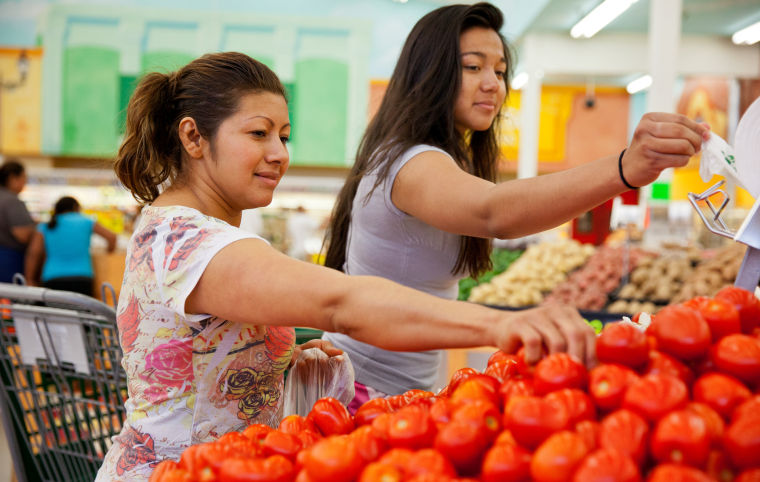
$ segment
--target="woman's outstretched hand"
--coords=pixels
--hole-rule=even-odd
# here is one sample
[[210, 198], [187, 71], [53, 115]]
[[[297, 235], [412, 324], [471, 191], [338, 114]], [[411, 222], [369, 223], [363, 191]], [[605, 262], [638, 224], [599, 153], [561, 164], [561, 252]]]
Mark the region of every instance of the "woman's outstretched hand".
[[509, 312], [498, 326], [496, 335], [497, 347], [508, 353], [514, 352], [522, 345], [525, 351], [525, 362], [532, 364], [539, 360], [544, 350], [549, 353], [566, 352], [592, 368], [597, 362], [595, 353], [596, 335], [594, 330], [580, 315], [576, 309], [565, 305], [549, 304], [537, 308], [514, 312]]
[[631, 144], [626, 150], [622, 160], [623, 176], [632, 186], [639, 187], [649, 184], [655, 180], [663, 169], [674, 167], [681, 167], [686, 165], [692, 156], [700, 151], [702, 141], [709, 138], [710, 133], [708, 124], [696, 122], [683, 115], [667, 113], [648, 113], [643, 116], [635, 130]]

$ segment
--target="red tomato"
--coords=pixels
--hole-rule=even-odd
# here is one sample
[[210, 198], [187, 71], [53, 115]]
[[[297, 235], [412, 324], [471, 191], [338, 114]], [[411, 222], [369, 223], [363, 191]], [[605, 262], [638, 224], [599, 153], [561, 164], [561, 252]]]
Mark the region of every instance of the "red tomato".
[[385, 397], [391, 407], [391, 411], [395, 411], [407, 405], [408, 401], [402, 393], [398, 395], [394, 395]]
[[703, 296], [699, 296], [691, 299], [683, 303], [684, 305], [697, 310], [703, 317], [708, 324], [713, 341], [717, 341], [724, 336], [736, 333], [741, 333], [741, 325], [739, 313], [732, 303], [722, 299], [713, 299]]
[[594, 420], [583, 420], [575, 425], [574, 430], [579, 435], [581, 436], [589, 449], [590, 450], [595, 450], [598, 446], [598, 438], [601, 428], [600, 423]]
[[707, 404], [696, 402], [691, 402], [686, 406], [686, 410], [696, 414], [702, 418], [706, 425], [707, 431], [712, 444], [718, 447], [721, 442], [725, 428], [725, 423], [719, 414]]
[[755, 469], [751, 469], [741, 472], [735, 480], [734, 482], [760, 482], [760, 468]]
[[647, 451], [647, 442], [649, 431], [649, 427], [646, 421], [636, 413], [622, 409], [611, 413], [601, 421], [598, 439], [600, 448], [617, 450], [621, 453], [629, 456], [639, 465], [643, 464]]
[[622, 406], [626, 409], [631, 410], [651, 421], [656, 421], [668, 412], [685, 407], [688, 400], [688, 391], [686, 386], [680, 379], [670, 375], [662, 374], [644, 376], [631, 384], [625, 393]]
[[265, 459], [257, 458], [248, 458], [234, 457], [228, 458], [222, 461], [220, 467], [217, 480], [221, 482], [287, 482], [293, 479], [296, 474], [294, 466], [287, 458], [280, 455], [274, 455]]
[[729, 424], [724, 434], [723, 444], [724, 448], [734, 465], [741, 469], [756, 468], [760, 468], [760, 416], [756, 415], [738, 418]]
[[519, 358], [514, 354], [510, 354], [505, 352], [501, 350], [498, 350], [489, 356], [487, 363], [487, 367], [494, 363], [502, 361], [516, 360]]
[[410, 402], [417, 399], [433, 397], [434, 393], [429, 391], [418, 389], [412, 389], [404, 392], [403, 396]]
[[501, 414], [499, 410], [489, 402], [478, 400], [474, 402], [455, 409], [451, 419], [453, 421], [460, 421], [473, 424], [485, 437], [489, 444], [498, 436], [501, 430]]
[[476, 473], [489, 443], [487, 438], [477, 425], [464, 421], [454, 420], [441, 428], [434, 439], [434, 447], [450, 460], [459, 473], [470, 474]]
[[513, 396], [531, 396], [535, 394], [532, 381], [531, 379], [523, 378], [519, 379], [513, 378], [504, 381], [499, 388], [499, 396], [503, 406], [507, 404], [509, 399]]
[[392, 415], [391, 413], [384, 413], [386, 414], [381, 414], [374, 419], [373, 420], [370, 425], [372, 429], [374, 434], [379, 438], [387, 442], [388, 438], [388, 431]]
[[526, 371], [525, 362], [512, 354], [513, 359], [503, 359], [489, 364], [483, 374], [495, 377], [501, 384], [506, 380], [516, 377], [521, 377]]
[[662, 417], [657, 423], [651, 441], [651, 451], [654, 457], [660, 462], [667, 462], [682, 463], [698, 467], [703, 466], [708, 455], [710, 447], [710, 440], [706, 425], [703, 419], [697, 414], [687, 410], [676, 410]]
[[453, 373], [448, 385], [448, 392], [449, 394], [453, 393], [456, 389], [462, 382], [475, 375], [479, 375], [479, 372], [472, 368], [468, 367], [464, 367], [457, 370]]
[[639, 378], [635, 372], [626, 366], [614, 364], [601, 364], [594, 368], [589, 373], [589, 394], [598, 407], [603, 410], [614, 410], [620, 408], [626, 389]]
[[283, 418], [278, 427], [281, 432], [287, 433], [295, 435], [304, 430], [309, 430], [316, 431], [318, 430], [314, 423], [306, 418], [297, 414], [293, 414]]
[[735, 408], [731, 416], [731, 421], [735, 421], [739, 418], [746, 417], [752, 417], [760, 415], [760, 395], [756, 395], [751, 398], [744, 401]]
[[721, 449], [716, 449], [711, 451], [707, 458], [706, 471], [709, 476], [720, 482], [729, 482], [734, 481], [735, 475], [734, 470], [726, 453]]
[[371, 462], [377, 459], [387, 448], [386, 442], [379, 437], [373, 432], [372, 427], [368, 425], [365, 425], [355, 430], [350, 434], [348, 435], [355, 443], [356, 448], [363, 460], [367, 463]]
[[575, 482], [606, 482], [610, 481], [623, 482], [639, 482], [641, 478], [638, 468], [632, 458], [617, 451], [612, 449], [599, 449], [589, 454], [581, 463], [578, 467], [572, 479]]
[[406, 470], [410, 459], [414, 452], [408, 449], [398, 448], [392, 448], [380, 457], [377, 462], [383, 464], [393, 466], [403, 474]]
[[649, 362], [645, 368], [644, 373], [646, 375], [663, 373], [675, 376], [682, 380], [689, 387], [694, 379], [694, 375], [687, 365], [671, 356], [656, 350], [650, 350], [650, 357]]
[[732, 303], [739, 313], [743, 333], [747, 334], [751, 334], [756, 327], [760, 327], [760, 300], [752, 293], [739, 287], [731, 286], [727, 286], [720, 290], [715, 296], [716, 299], [721, 299]]
[[354, 419], [356, 426], [362, 426], [370, 423], [378, 416], [383, 413], [390, 413], [392, 410], [390, 403], [386, 398], [376, 398], [369, 400], [360, 406], [354, 415]]
[[587, 381], [587, 371], [584, 365], [566, 353], [554, 353], [547, 356], [536, 364], [534, 372], [534, 387], [537, 395], [544, 395], [553, 391], [565, 388], [585, 388]]
[[714, 482], [707, 474], [695, 468], [678, 464], [667, 463], [659, 465], [650, 472], [647, 482]]
[[535, 396], [512, 397], [505, 406], [503, 426], [508, 429], [519, 444], [530, 449], [534, 449], [553, 433], [568, 428], [568, 415], [564, 405], [558, 402]]
[[549, 393], [546, 397], [547, 399], [554, 400], [564, 405], [568, 414], [568, 426], [574, 426], [579, 422], [585, 420], [596, 420], [596, 410], [594, 404], [589, 396], [583, 391], [579, 389], [574, 389], [566, 388]]
[[355, 425], [352, 417], [344, 405], [336, 399], [331, 397], [325, 397], [316, 401], [306, 417], [314, 423], [322, 434], [326, 436], [350, 433], [355, 427]]
[[437, 429], [431, 417], [427, 408], [414, 405], [401, 408], [396, 413], [391, 414], [388, 427], [388, 442], [390, 446], [413, 449], [418, 449], [431, 446], [433, 440]]
[[649, 347], [644, 332], [628, 323], [620, 322], [606, 324], [596, 342], [596, 354], [599, 361], [603, 363], [614, 363], [634, 368], [647, 364]]
[[721, 373], [709, 373], [698, 378], [692, 387], [693, 397], [695, 401], [704, 403], [711, 407], [725, 419], [729, 419], [734, 409], [743, 402], [751, 397], [751, 393], [748, 388], [735, 378]]
[[336, 435], [324, 438], [315, 443], [308, 451], [304, 466], [310, 478], [319, 482], [327, 482], [350, 481], [357, 477], [365, 463], [357, 449], [354, 440], [347, 436]]
[[267, 434], [263, 442], [263, 449], [264, 455], [269, 456], [276, 455], [278, 454], [284, 456], [290, 460], [295, 461], [296, 455], [302, 447], [302, 444], [298, 436], [276, 430]]
[[707, 323], [698, 311], [683, 305], [668, 305], [655, 314], [647, 331], [655, 336], [658, 349], [682, 360], [691, 360], [699, 358], [706, 354], [711, 342], [711, 333]]
[[450, 399], [453, 404], [465, 404], [474, 402], [476, 400], [486, 400], [498, 407], [500, 400], [498, 392], [500, 384], [501, 383], [492, 376], [479, 374], [470, 377], [459, 385], [451, 394]]
[[242, 433], [245, 437], [252, 441], [256, 445], [262, 445], [264, 439], [268, 433], [275, 430], [267, 425], [261, 424], [252, 424], [245, 429]]
[[169, 472], [178, 472], [182, 471], [186, 473], [189, 478], [190, 474], [182, 469], [180, 469], [176, 461], [167, 459], [158, 464], [153, 471], [149, 480], [149, 482], [161, 482], [165, 476], [167, 481]]
[[493, 443], [493, 445], [501, 445], [503, 444], [518, 445], [517, 441], [514, 438], [512, 434], [509, 430], [502, 430], [497, 437]]
[[517, 482], [530, 480], [530, 468], [531, 454], [526, 450], [520, 446], [509, 444], [498, 444], [489, 449], [484, 457], [481, 469], [480, 480], [483, 482], [492, 482], [513, 481]]
[[760, 381], [760, 339], [748, 335], [740, 334], [733, 334], [725, 337], [716, 343], [711, 350], [711, 358], [718, 369], [743, 381], [749, 383]]
[[448, 398], [436, 398], [435, 402], [429, 407], [429, 413], [431, 418], [437, 426], [447, 423], [451, 420], [452, 413], [456, 407], [452, 404]]
[[316, 430], [305, 429], [296, 435], [301, 443], [303, 449], [310, 447], [317, 441], [322, 438], [321, 434]]
[[[188, 472], [183, 469], [177, 469], [173, 470], [170, 470], [166, 472], [163, 472], [157, 476], [151, 475], [150, 482], [194, 482], [198, 479], [194, 475]], [[212, 472], [211, 477], [216, 477]]]
[[358, 482], [401, 482], [403, 479], [402, 472], [393, 466], [377, 462], [373, 462], [365, 467], [359, 477]]
[[456, 472], [450, 461], [442, 454], [436, 450], [431, 448], [427, 448], [416, 451], [412, 454], [407, 462], [406, 477], [411, 478], [421, 475], [430, 474], [439, 476], [439, 479], [443, 477], [452, 477], [456, 476]]
[[581, 437], [576, 433], [565, 430], [553, 434], [542, 443], [533, 454], [530, 467], [533, 480], [539, 482], [563, 482], [571, 479], [575, 470], [589, 451]]

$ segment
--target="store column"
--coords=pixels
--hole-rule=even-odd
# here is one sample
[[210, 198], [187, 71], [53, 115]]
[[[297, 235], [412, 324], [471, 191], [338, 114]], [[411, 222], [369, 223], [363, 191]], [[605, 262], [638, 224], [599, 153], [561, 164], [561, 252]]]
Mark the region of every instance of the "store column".
[[520, 110], [520, 133], [518, 157], [517, 178], [523, 178], [535, 177], [538, 172], [539, 129], [540, 123], [541, 91], [543, 72], [536, 68], [527, 70], [529, 78], [521, 93]]
[[682, 0], [658, 0], [650, 2], [649, 37], [649, 43], [648, 47], [650, 74], [652, 78], [652, 84], [648, 92], [647, 111], [653, 111], [674, 112], [674, 89], [676, 78], [676, 71], [681, 32]]

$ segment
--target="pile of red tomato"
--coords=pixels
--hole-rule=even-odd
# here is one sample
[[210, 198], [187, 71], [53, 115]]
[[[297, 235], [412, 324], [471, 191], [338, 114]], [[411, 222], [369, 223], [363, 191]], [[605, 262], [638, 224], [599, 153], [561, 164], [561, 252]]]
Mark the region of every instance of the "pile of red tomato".
[[701, 297], [660, 310], [645, 333], [630, 323], [608, 323], [597, 340], [598, 365], [588, 372], [585, 366], [563, 353], [550, 354], [533, 366], [526, 365], [520, 354], [493, 353], [483, 374], [467, 367], [455, 372], [448, 386], [439, 395], [419, 390], [367, 402], [352, 417], [338, 401], [328, 398], [317, 401], [306, 418], [294, 414], [284, 418], [278, 429], [254, 424], [242, 432], [228, 433], [215, 442], [193, 446], [184, 452], [179, 462], [165, 461], [157, 467], [150, 481], [361, 481], [568, 481], [676, 482], [681, 481], [760, 481], [760, 301], [748, 292], [731, 286], [712, 298]]

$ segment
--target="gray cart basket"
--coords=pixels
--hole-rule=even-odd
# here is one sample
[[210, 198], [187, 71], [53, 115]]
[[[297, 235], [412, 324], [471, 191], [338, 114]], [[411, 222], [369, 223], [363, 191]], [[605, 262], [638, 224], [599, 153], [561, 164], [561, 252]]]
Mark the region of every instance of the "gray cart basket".
[[121, 430], [127, 389], [126, 377], [121, 366], [122, 354], [119, 343], [114, 309], [98, 300], [76, 293], [4, 283], [0, 283], [0, 403], [0, 408], [17, 475], [20, 481], [92, 481], [111, 443], [110, 438]]

